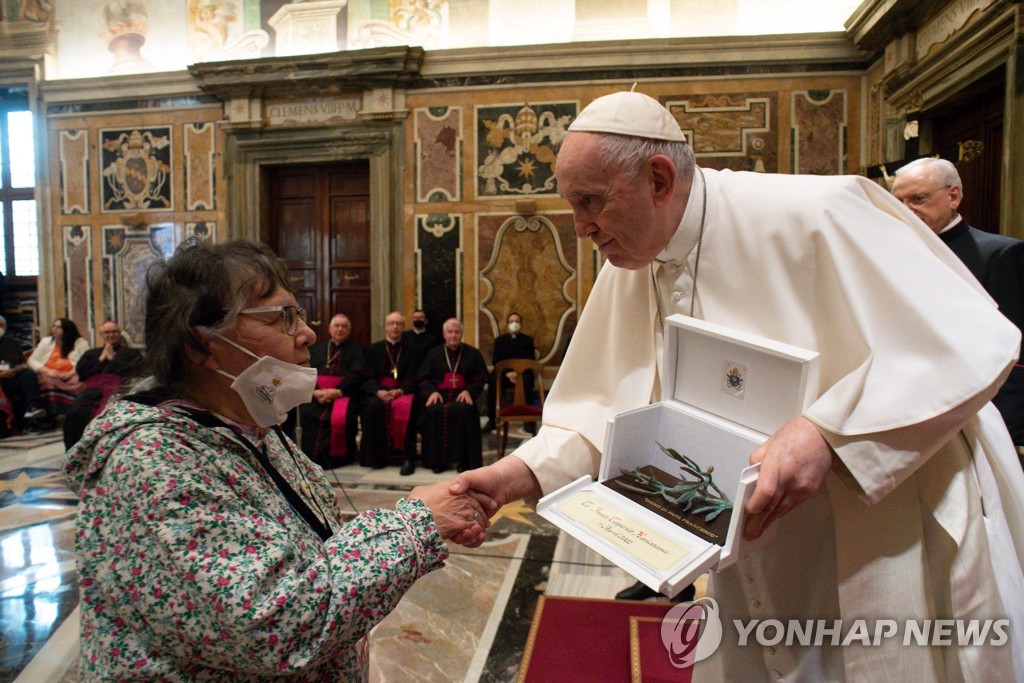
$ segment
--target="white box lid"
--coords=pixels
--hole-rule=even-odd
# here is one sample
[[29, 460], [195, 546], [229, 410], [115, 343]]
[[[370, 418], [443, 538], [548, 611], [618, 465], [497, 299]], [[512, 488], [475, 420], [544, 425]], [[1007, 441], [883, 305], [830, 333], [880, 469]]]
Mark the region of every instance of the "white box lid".
[[674, 374], [667, 371], [662, 390], [663, 399], [687, 404], [768, 436], [786, 422], [800, 414], [817, 396], [818, 374], [817, 353], [752, 334], [677, 314], [666, 318], [665, 368], [675, 368]]

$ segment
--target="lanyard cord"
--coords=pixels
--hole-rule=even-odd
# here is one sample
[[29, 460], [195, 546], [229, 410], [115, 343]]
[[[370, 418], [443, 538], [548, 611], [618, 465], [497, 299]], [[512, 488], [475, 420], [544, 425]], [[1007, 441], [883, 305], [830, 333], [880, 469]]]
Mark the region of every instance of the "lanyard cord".
[[[231, 428], [227, 424], [211, 413], [182, 407], [196, 423], [212, 429], [223, 427], [229, 429], [247, 447], [287, 501], [324, 542], [334, 534], [326, 523], [327, 517], [317, 501], [313, 501], [322, 517], [317, 517], [307, 503], [273, 465], [270, 461], [265, 443], [259, 449], [244, 436]], [[278, 425], [272, 429], [298, 467], [294, 454]], [[313, 498], [311, 490], [309, 498]]]

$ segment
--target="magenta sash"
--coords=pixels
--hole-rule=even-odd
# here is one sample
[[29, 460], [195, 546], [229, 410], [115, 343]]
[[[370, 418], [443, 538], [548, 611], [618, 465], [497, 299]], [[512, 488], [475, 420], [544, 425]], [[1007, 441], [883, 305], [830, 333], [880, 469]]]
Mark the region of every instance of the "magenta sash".
[[[404, 451], [404, 441], [410, 421], [414, 398], [413, 394], [404, 394], [388, 403], [388, 428], [392, 448]], [[394, 377], [382, 377], [378, 382], [381, 387], [388, 390], [398, 388], [400, 384]]]
[[[350, 398], [345, 396], [340, 396], [333, 401], [330, 411], [330, 441], [329, 456], [335, 458], [343, 458], [348, 456], [346, 438], [346, 415]], [[316, 385], [318, 389], [337, 389], [345, 376], [318, 375]]]
[[466, 387], [465, 377], [460, 373], [445, 372], [439, 388], [439, 390], [451, 392], [464, 390]]

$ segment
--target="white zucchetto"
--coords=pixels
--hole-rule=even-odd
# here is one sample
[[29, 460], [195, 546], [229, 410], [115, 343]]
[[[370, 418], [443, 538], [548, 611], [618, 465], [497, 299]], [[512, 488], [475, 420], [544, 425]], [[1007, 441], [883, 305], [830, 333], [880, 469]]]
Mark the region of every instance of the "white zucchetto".
[[686, 141], [677, 122], [665, 107], [656, 100], [641, 93], [623, 91], [600, 97], [584, 108], [568, 128], [569, 132], [587, 132], [610, 133], [669, 141]]

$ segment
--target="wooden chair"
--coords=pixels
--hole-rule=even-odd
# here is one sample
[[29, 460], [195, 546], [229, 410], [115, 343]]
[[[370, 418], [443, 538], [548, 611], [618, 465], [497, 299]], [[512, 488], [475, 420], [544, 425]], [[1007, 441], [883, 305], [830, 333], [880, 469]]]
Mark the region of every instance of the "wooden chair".
[[[495, 380], [498, 384], [495, 390], [495, 424], [497, 439], [497, 455], [499, 459], [504, 456], [509, 426], [511, 422], [541, 423], [544, 403], [543, 366], [539, 361], [524, 359], [510, 359], [502, 361], [495, 365]], [[527, 403], [522, 375], [528, 371], [533, 371], [534, 385], [539, 402], [539, 406]], [[521, 377], [512, 388], [501, 387], [501, 378], [510, 370], [515, 372]], [[511, 394], [511, 401], [507, 398]]]

